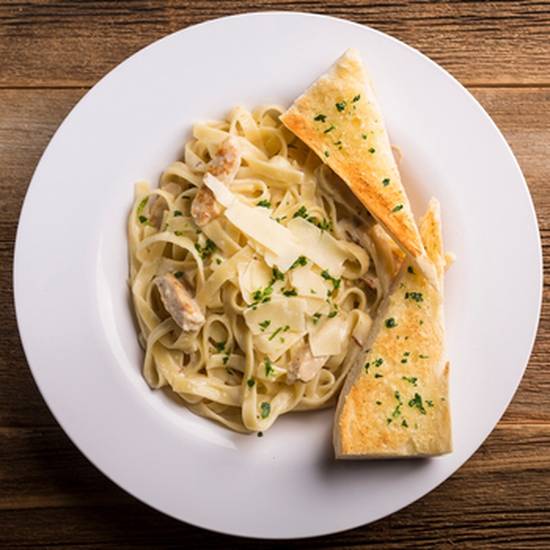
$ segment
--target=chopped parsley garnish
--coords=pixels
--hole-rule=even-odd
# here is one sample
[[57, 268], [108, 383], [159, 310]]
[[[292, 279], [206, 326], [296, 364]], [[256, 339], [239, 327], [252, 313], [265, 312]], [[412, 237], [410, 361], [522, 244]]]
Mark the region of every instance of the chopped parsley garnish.
[[426, 400], [426, 404], [430, 407], [431, 407], [435, 406], [433, 405], [433, 401], [429, 400]]
[[418, 409], [421, 414], [426, 414], [426, 411], [423, 405], [422, 398], [418, 393], [415, 393], [414, 398], [411, 399], [408, 403], [409, 407], [416, 408]]
[[414, 386], [416, 386], [417, 378], [418, 377], [410, 377], [402, 376], [402, 379], [408, 382]]
[[361, 95], [359, 94], [355, 96], [354, 96], [352, 100], [352, 103], [354, 103], [360, 100]]
[[297, 218], [301, 217], [302, 218], [307, 219], [308, 215], [308, 212], [305, 206], [301, 206], [293, 215], [293, 218]]
[[179, 210], [175, 210], [174, 213], [174, 217], [179, 217], [183, 216], [183, 213]]
[[202, 246], [198, 243], [195, 244], [195, 248], [200, 255], [203, 260], [208, 258], [217, 248], [215, 243], [211, 239], [207, 239], [205, 244], [206, 245]]
[[270, 341], [274, 339], [279, 333], [288, 331], [290, 329], [289, 325], [285, 325], [284, 327], [280, 327], [276, 329], [274, 333], [270, 336], [268, 340]]
[[[174, 233], [176, 236], [183, 236], [183, 232], [178, 230], [174, 231]], [[195, 247], [196, 249], [198, 245], [195, 245]]]
[[366, 362], [368, 363], [365, 363], [364, 368], [366, 373], [368, 374], [368, 371], [370, 367], [370, 362]]
[[407, 273], [414, 274], [414, 270], [412, 266], [408, 266], [407, 271], [409, 272]]
[[267, 356], [264, 361], [265, 369], [265, 376], [268, 377], [274, 374], [275, 372], [273, 368], [272, 364], [269, 358]]
[[341, 282], [341, 278], [336, 278], [330, 275], [331, 274], [327, 271], [329, 270], [324, 270], [321, 274], [322, 278], [326, 280], [330, 281], [333, 287], [331, 291], [330, 289], [327, 294], [329, 297], [334, 295], [333, 294], [340, 288]]
[[342, 145], [342, 141], [340, 140], [336, 142], [334, 142], [335, 147], [336, 146], [340, 146]]
[[259, 201], [256, 203], [256, 206], [267, 208], [271, 208], [272, 205], [271, 204], [268, 200], [264, 199]]
[[313, 315], [313, 323], [316, 324], [318, 323], [322, 315], [322, 314], [318, 312], [314, 314]]
[[141, 215], [137, 218], [139, 219], [140, 223], [145, 224], [148, 220], [147, 216]]
[[385, 324], [386, 328], [393, 328], [397, 326], [397, 324], [394, 318], [392, 317], [385, 320]]
[[143, 199], [142, 199], [137, 207], [136, 211], [138, 216], [144, 211], [145, 207], [146, 206], [149, 199], [149, 197], [148, 196]]
[[325, 129], [323, 133], [326, 134], [330, 132], [335, 129], [335, 127], [332, 123], [327, 129]]
[[368, 137], [368, 135], [363, 133], [362, 135], [362, 139], [366, 140]]
[[324, 156], [327, 157], [331, 156], [330, 155], [329, 151], [327, 150], [324, 151]]
[[283, 295], [287, 297], [297, 296], [298, 294], [296, 290], [297, 289], [288, 289], [290, 290], [285, 290], [283, 291]]
[[223, 364], [226, 365], [228, 363], [230, 356], [228, 352], [226, 351], [225, 350], [225, 354], [222, 359]]
[[335, 106], [338, 111], [338, 112], [342, 112], [345, 110], [347, 103], [346, 101], [342, 101], [337, 103], [336, 102]]
[[250, 306], [254, 306], [260, 303], [268, 303], [271, 299], [271, 295], [273, 291], [273, 286], [272, 288], [271, 284], [264, 289], [257, 290], [253, 293], [252, 297], [254, 301]]
[[377, 405], [381, 405], [383, 403], [381, 401], [377, 400], [376, 403]]
[[320, 221], [314, 216], [308, 216], [307, 221], [311, 223], [323, 231], [328, 230], [332, 230], [332, 223], [331, 221], [324, 218]]
[[388, 423], [389, 425], [392, 421], [392, 419], [390, 418], [386, 418], [387, 425]]
[[405, 295], [405, 299], [410, 299], [417, 302], [422, 302], [423, 300], [423, 294], [419, 292], [406, 292]]
[[337, 311], [336, 310], [332, 310], [327, 316], [328, 318], [332, 318], [336, 316], [337, 315]]
[[272, 270], [272, 280], [271, 284], [272, 284], [277, 281], [284, 281], [284, 275], [277, 267], [273, 267]]
[[399, 204], [395, 206], [392, 210], [392, 212], [397, 212], [403, 209], [403, 204]]
[[314, 117], [314, 119], [315, 121], [324, 122], [326, 121], [326, 115], [322, 114], [319, 114]]
[[307, 263], [307, 258], [304, 256], [299, 256], [293, 263], [290, 267], [290, 269], [293, 269], [299, 266], [305, 266]]
[[261, 322], [260, 321], [259, 325], [262, 332], [263, 332], [268, 328], [271, 323], [271, 320], [265, 320]]
[[377, 359], [373, 361], [373, 365], [376, 367], [380, 367], [383, 363], [385, 361], [381, 358], [377, 358]]
[[255, 384], [256, 383], [254, 379], [253, 378], [249, 378], [247, 381], [247, 386], [250, 388], [252, 388]]
[[220, 258], [216, 258], [216, 263], [217, 265], [221, 265], [222, 264], [222, 260]]
[[402, 360], [401, 358], [401, 363], [404, 364], [405, 364], [409, 361], [405, 358], [403, 358]]
[[421, 325], [425, 324], [424, 323], [424, 320], [420, 320], [419, 323]]
[[388, 186], [390, 183], [390, 178], [384, 178], [382, 181], [382, 182], [384, 186]]
[[419, 358], [422, 359], [427, 359], [430, 357], [427, 355], [419, 354]]
[[406, 420], [407, 419], [403, 419], [401, 424], [403, 427], [408, 428], [408, 424]]
[[378, 373], [376, 373], [374, 377], [376, 378], [380, 378], [384, 376], [383, 375]]
[[184, 272], [178, 271], [174, 273], [174, 276], [179, 279], [183, 277], [183, 273]]
[[376, 149], [372, 147], [368, 149], [369, 153], [374, 154], [376, 150], [374, 150]]
[[261, 409], [261, 418], [265, 419], [266, 418], [269, 416], [271, 410], [271, 406], [270, 403], [266, 402], [262, 402], [260, 407]]
[[223, 352], [225, 348], [226, 343], [225, 341], [221, 341], [219, 342], [214, 342], [214, 346], [217, 351], [219, 352]]

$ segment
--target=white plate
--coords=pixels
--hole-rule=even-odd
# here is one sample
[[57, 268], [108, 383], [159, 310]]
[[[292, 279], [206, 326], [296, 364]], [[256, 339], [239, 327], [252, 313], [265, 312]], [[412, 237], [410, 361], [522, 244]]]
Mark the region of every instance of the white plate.
[[[53, 414], [83, 453], [112, 480], [141, 500], [178, 519], [221, 532], [258, 537], [282, 538], [321, 535], [368, 523], [402, 508], [430, 491], [462, 465], [490, 433], [508, 405], [523, 374], [535, 336], [541, 300], [541, 249], [533, 205], [517, 162], [498, 129], [471, 95], [441, 68], [405, 44], [372, 29], [333, 18], [292, 13], [263, 13], [219, 19], [175, 33], [140, 51], [107, 75], [79, 102], [55, 134], [35, 172], [23, 209], [17, 237], [14, 278], [17, 315], [24, 347], [36, 381]], [[223, 116], [234, 104], [288, 103], [350, 46], [358, 47], [372, 74], [393, 142], [401, 147], [403, 177], [418, 216], [433, 194], [441, 200], [446, 244], [459, 258], [446, 279], [448, 344], [452, 367], [452, 400], [455, 451], [447, 457], [430, 460], [359, 462], [334, 462], [331, 447], [332, 411], [284, 416], [263, 438], [237, 435], [192, 414], [166, 393], [149, 391], [139, 371], [142, 360], [128, 303], [125, 226], [135, 181], [145, 177], [156, 183], [162, 169], [179, 155], [193, 121]]]

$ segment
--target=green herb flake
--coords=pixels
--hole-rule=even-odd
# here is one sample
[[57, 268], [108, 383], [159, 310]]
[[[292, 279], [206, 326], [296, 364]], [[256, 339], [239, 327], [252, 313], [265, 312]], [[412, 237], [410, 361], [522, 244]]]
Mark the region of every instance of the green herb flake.
[[268, 417], [271, 411], [271, 407], [270, 403], [266, 402], [262, 402], [260, 407], [261, 409], [261, 419], [262, 417], [264, 419]]
[[405, 295], [405, 299], [410, 299], [418, 303], [423, 301], [423, 294], [420, 292], [406, 292]]
[[271, 323], [271, 320], [265, 320], [261, 322], [260, 321], [259, 325], [262, 332], [263, 332], [268, 328]]
[[414, 274], [414, 270], [412, 266], [408, 266], [407, 271], [409, 272], [407, 273]]
[[148, 202], [149, 198], [148, 196], [141, 200], [137, 207], [136, 212], [138, 216], [143, 212]]
[[226, 365], [228, 363], [230, 356], [228, 352], [226, 350], [225, 354], [222, 359], [223, 364]]
[[178, 271], [174, 273], [174, 276], [179, 279], [181, 279], [183, 277], [184, 273], [182, 271]]
[[403, 364], [405, 364], [409, 361], [405, 358], [400, 360], [402, 361], [400, 362]]
[[256, 206], [261, 207], [267, 208], [271, 208], [271, 202], [265, 199], [262, 199], [256, 203]]
[[380, 367], [383, 363], [385, 361], [381, 358], [377, 358], [377, 359], [373, 361], [373, 365], [376, 367]]
[[422, 359], [427, 359], [430, 357], [427, 355], [419, 354], [419, 358]]
[[399, 204], [395, 206], [392, 210], [393, 213], [398, 212], [403, 209], [403, 204]]
[[384, 376], [383, 375], [378, 373], [376, 373], [374, 377], [376, 378], [380, 378]]
[[392, 422], [392, 418], [386, 418], [386, 422], [388, 425]]
[[220, 258], [216, 258], [216, 263], [217, 265], [221, 265], [222, 264], [222, 260]]
[[274, 332], [268, 339], [270, 341], [272, 341], [278, 334], [282, 332], [287, 332], [285, 331], [289, 330], [289, 326], [287, 325], [284, 327], [278, 327]]
[[284, 275], [277, 267], [273, 267], [272, 270], [272, 284], [276, 281], [284, 281]]
[[293, 220], [294, 218], [298, 218], [300, 217], [306, 219], [308, 218], [308, 214], [307, 210], [305, 206], [301, 206], [293, 215]]
[[383, 403], [381, 401], [377, 400], [376, 403], [377, 405], [381, 405]]
[[314, 314], [313, 315], [313, 324], [316, 325], [319, 321], [322, 315], [322, 314], [318, 312]]
[[369, 153], [374, 154], [376, 152], [375, 148], [372, 147], [368, 149]]
[[283, 295], [287, 297], [291, 297], [296, 296], [298, 295], [297, 290], [293, 288], [294, 289], [285, 290], [283, 291]]
[[[174, 231], [174, 233], [176, 236], [183, 236], [184, 233], [181, 231], [178, 230]], [[195, 245], [195, 247], [196, 249], [198, 245]]]
[[364, 364], [364, 369], [366, 373], [367, 375], [370, 367], [370, 362], [368, 362]]
[[416, 383], [418, 379], [416, 378], [418, 377], [412, 377], [402, 376], [402, 380], [404, 380], [413, 385], [414, 386], [418, 385]]
[[389, 185], [390, 183], [390, 178], [384, 178], [382, 181], [382, 182], [384, 186], [385, 187]]
[[416, 408], [418, 409], [421, 414], [426, 414], [426, 411], [423, 405], [422, 398], [418, 393], [415, 393], [414, 397], [408, 402], [409, 407]]
[[141, 214], [138, 218], [140, 223], [144, 224], [147, 223], [148, 219], [146, 216], [142, 215]]
[[268, 377], [274, 374], [275, 372], [273, 368], [272, 364], [269, 358], [267, 356], [264, 361], [265, 371], [265, 376]]
[[207, 259], [214, 252], [217, 250], [216, 244], [211, 240], [207, 238], [205, 245], [201, 246], [199, 243], [195, 243], [195, 248], [203, 260]]
[[226, 343], [225, 341], [221, 341], [219, 342], [214, 342], [214, 346], [217, 351], [219, 352], [223, 352], [225, 348]]
[[247, 381], [247, 385], [250, 389], [251, 388], [254, 386], [256, 382], [253, 378], [249, 378]]
[[323, 133], [326, 134], [330, 133], [332, 131], [336, 128], [332, 123], [327, 129], [325, 129]]
[[325, 122], [326, 120], [326, 115], [322, 114], [319, 114], [314, 117], [315, 122], [316, 121], [321, 122]]
[[304, 256], [299, 256], [293, 263], [290, 267], [290, 269], [293, 269], [299, 266], [305, 266], [307, 263], [307, 258]]
[[430, 407], [434, 407], [433, 401], [430, 400], [426, 400], [426, 404]]
[[406, 420], [407, 419], [403, 419], [401, 423], [401, 427], [402, 426], [406, 428], [408, 428], [408, 424]]
[[367, 140], [368, 136], [367, 134], [363, 133], [361, 137], [362, 137], [363, 140]]
[[397, 324], [394, 318], [392, 317], [385, 320], [385, 324], [386, 328], [394, 328], [398, 325]]
[[337, 311], [335, 310], [331, 311], [327, 316], [329, 318], [333, 318], [337, 315]]
[[361, 96], [359, 93], [358, 95], [354, 96], [352, 100], [352, 103], [355, 103], [360, 100]]
[[324, 156], [328, 158], [330, 155], [329, 151], [327, 150], [324, 151]]
[[345, 110], [347, 103], [347, 102], [343, 100], [343, 101], [336, 103], [335, 106], [338, 112], [342, 112]]
[[173, 217], [182, 217], [183, 215], [183, 213], [179, 210], [175, 210], [173, 215], [175, 216]]

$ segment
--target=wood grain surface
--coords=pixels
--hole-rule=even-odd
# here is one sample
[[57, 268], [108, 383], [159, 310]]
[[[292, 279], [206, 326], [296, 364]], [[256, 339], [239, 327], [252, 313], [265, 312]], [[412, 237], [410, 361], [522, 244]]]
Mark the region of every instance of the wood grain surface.
[[[535, 548], [550, 549], [550, 346], [549, 269], [550, 245], [550, 1], [475, 1], [432, 2], [404, 0], [366, 2], [289, 0], [283, 2], [230, 0], [183, 2], [32, 1], [0, 0], [0, 317], [0, 546], [4, 548], [304, 548]], [[28, 183], [41, 154], [60, 122], [89, 87], [127, 56], [169, 32], [219, 16], [258, 10], [301, 10], [328, 14], [367, 24], [402, 39], [440, 63], [470, 89], [500, 127], [516, 155], [530, 187], [539, 220], [545, 260], [544, 302], [537, 341], [524, 379], [506, 414], [490, 437], [466, 465], [433, 492], [407, 508], [369, 526], [323, 538], [281, 543], [262, 543], [215, 534], [174, 521], [130, 497], [101, 474], [77, 450], [54, 420], [37, 390], [25, 360], [17, 332], [12, 294], [12, 258], [18, 217]], [[507, 297], [510, 301], [522, 299], [520, 288], [517, 296]]]

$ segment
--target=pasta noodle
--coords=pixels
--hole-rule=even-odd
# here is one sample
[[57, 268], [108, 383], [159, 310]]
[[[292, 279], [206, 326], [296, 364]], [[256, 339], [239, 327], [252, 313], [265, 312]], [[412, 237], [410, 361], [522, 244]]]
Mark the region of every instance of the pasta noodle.
[[163, 172], [157, 190], [139, 182], [128, 225], [131, 291], [139, 329], [139, 340], [145, 351], [143, 374], [151, 388], [171, 387], [192, 411], [240, 432], [266, 431], [280, 415], [293, 411], [317, 409], [333, 405], [345, 377], [365, 342], [372, 316], [393, 274], [395, 263], [375, 222], [342, 182], [300, 141], [279, 123], [280, 107], [266, 106], [252, 112], [237, 106], [226, 120], [196, 124], [181, 161], [174, 162]]

